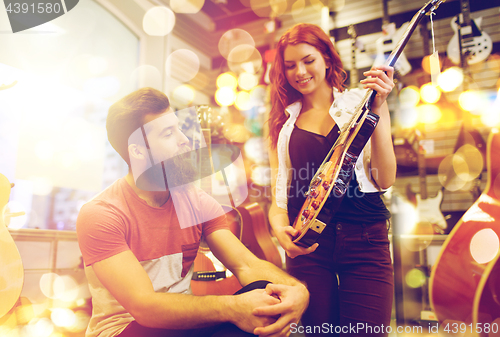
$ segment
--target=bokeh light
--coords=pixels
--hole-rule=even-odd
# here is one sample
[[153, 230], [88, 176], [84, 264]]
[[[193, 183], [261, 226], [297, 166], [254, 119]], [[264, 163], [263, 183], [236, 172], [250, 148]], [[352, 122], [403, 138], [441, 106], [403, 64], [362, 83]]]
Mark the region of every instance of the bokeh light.
[[202, 8], [205, 2], [205, 0], [170, 0], [170, 7], [174, 12], [178, 13], [193, 14], [199, 12]]
[[224, 33], [219, 40], [218, 47], [220, 53], [223, 57], [227, 59], [230, 53], [236, 46], [241, 45], [249, 45], [255, 47], [255, 42], [253, 38], [249, 33], [242, 29], [231, 29]]
[[422, 104], [417, 107], [418, 115], [418, 119], [420, 123], [427, 124], [433, 124], [437, 123], [440, 119], [441, 117], [441, 113], [440, 109], [437, 105], [429, 104]]
[[[439, 165], [438, 170], [438, 178], [442, 186], [449, 191], [455, 192], [461, 189], [466, 185], [467, 181], [460, 178], [460, 176], [467, 176], [464, 174], [457, 174], [454, 168], [466, 168], [467, 164], [462, 156], [450, 154], [443, 159]], [[466, 174], [468, 175], [468, 171]]]
[[165, 66], [167, 72], [167, 76], [174, 78], [182, 82], [187, 82], [194, 78], [199, 71], [200, 65], [200, 61], [198, 55], [192, 51], [187, 49], [178, 49], [171, 53], [167, 58]]
[[420, 95], [423, 101], [427, 103], [432, 104], [436, 103], [440, 99], [441, 95], [441, 91], [434, 85], [430, 83], [428, 83], [423, 85], [420, 89]]
[[401, 90], [399, 94], [399, 100], [401, 105], [405, 107], [416, 107], [420, 100], [420, 90], [415, 86], [409, 86], [402, 89]]
[[162, 6], [155, 6], [148, 10], [145, 14], [143, 18], [143, 29], [148, 35], [153, 36], [165, 36], [169, 34], [173, 29], [175, 25], [175, 15], [172, 10], [166, 7]]
[[305, 8], [305, 0], [297, 0], [292, 4], [291, 11], [292, 16], [295, 22], [299, 22], [302, 20], [302, 16], [301, 15]]
[[218, 88], [215, 94], [215, 99], [217, 103], [221, 106], [228, 106], [233, 105], [236, 99], [236, 93], [233, 88], [227, 87]]
[[399, 125], [403, 128], [412, 128], [416, 126], [419, 120], [419, 115], [418, 110], [414, 107], [410, 108], [406, 108], [402, 110], [400, 116], [399, 121]]
[[250, 45], [243, 44], [235, 47], [231, 51], [227, 58], [229, 67], [233, 72], [238, 73], [244, 71], [249, 73], [254, 74], [259, 71], [262, 66], [262, 56], [258, 50], [254, 47]]
[[422, 270], [415, 268], [413, 269], [412, 269], [406, 274], [405, 279], [407, 285], [412, 288], [419, 288], [424, 285], [426, 281], [426, 277]]
[[54, 324], [55, 325], [59, 327], [69, 327], [73, 326], [76, 322], [76, 317], [75, 313], [71, 310], [67, 308], [53, 308], [51, 311], [51, 319]]
[[264, 17], [276, 17], [282, 14], [286, 11], [287, 7], [287, 0], [250, 0], [250, 6], [253, 11], [257, 16]]
[[[463, 180], [467, 181], [471, 181], [475, 179], [482, 173], [484, 166], [484, 160], [483, 156], [477, 147], [470, 144], [465, 144], [456, 151], [455, 156], [460, 156], [463, 160], [459, 160], [453, 161], [453, 167], [457, 175]], [[461, 165], [464, 161], [467, 165], [463, 167]]]
[[250, 94], [245, 91], [241, 91], [237, 93], [235, 101], [235, 106], [238, 110], [243, 111], [249, 110], [252, 107]]
[[478, 231], [472, 238], [470, 244], [470, 251], [471, 255], [476, 262], [480, 264], [484, 264], [488, 263], [494, 259], [498, 253], [500, 248], [500, 241], [498, 236], [495, 231], [490, 228], [485, 228]]
[[466, 111], [470, 111], [475, 109], [477, 107], [479, 99], [479, 96], [477, 92], [473, 90], [468, 90], [463, 92], [459, 95], [459, 99], [458, 101], [460, 105], [461, 108]]
[[261, 165], [256, 165], [256, 166], [252, 168], [251, 175], [251, 179], [256, 185], [263, 186], [269, 186], [271, 183], [271, 168], [267, 166]]
[[52, 322], [47, 318], [33, 318], [23, 329], [23, 333], [27, 334], [24, 336], [37, 337], [49, 337], [54, 331], [54, 326]]
[[242, 72], [238, 77], [238, 84], [241, 89], [246, 90], [250, 90], [256, 86], [258, 85], [258, 79], [256, 75], [250, 73], [244, 72]]
[[463, 70], [458, 67], [450, 67], [441, 73], [438, 78], [438, 84], [442, 91], [446, 92], [450, 92], [456, 89], [462, 84], [464, 79]]
[[310, 2], [314, 9], [318, 11], [321, 11], [323, 7], [328, 6], [328, 0], [310, 0]]
[[233, 90], [237, 89], [238, 81], [235, 75], [231, 73], [228, 72], [220, 74], [217, 78], [216, 83], [217, 88], [229, 87]]
[[66, 302], [70, 302], [75, 300], [78, 296], [80, 290], [77, 282], [71, 276], [67, 275], [60, 276], [55, 273], [47, 273], [42, 275], [40, 279], [39, 284], [40, 289], [45, 296], [51, 299], [59, 299]]
[[190, 105], [194, 100], [196, 93], [195, 89], [192, 86], [185, 84], [177, 87], [173, 90], [172, 97], [173, 100], [181, 105]]

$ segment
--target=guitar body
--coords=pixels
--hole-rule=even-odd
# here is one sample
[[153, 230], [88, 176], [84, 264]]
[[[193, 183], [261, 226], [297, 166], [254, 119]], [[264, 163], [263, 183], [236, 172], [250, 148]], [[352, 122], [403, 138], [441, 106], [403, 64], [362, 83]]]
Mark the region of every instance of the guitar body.
[[[486, 60], [491, 53], [492, 49], [492, 41], [490, 36], [485, 32], [480, 30], [480, 25], [482, 18], [477, 19], [472, 19], [469, 27], [470, 34], [464, 35], [462, 32], [462, 49], [466, 56], [466, 60], [469, 65], [475, 64]], [[451, 25], [455, 33], [447, 46], [447, 55], [454, 64], [460, 64], [460, 55], [459, 30], [461, 27], [457, 24], [458, 20], [458, 17], [454, 17], [451, 22]]]
[[[191, 281], [191, 287], [193, 295], [231, 295], [238, 291], [241, 287], [240, 283], [234, 275], [229, 271], [214, 257], [205, 241], [203, 239], [198, 250], [197, 255], [194, 261], [194, 275]], [[222, 205], [223, 209], [226, 215], [230, 230], [235, 236], [241, 240], [243, 232], [243, 227], [241, 215], [238, 210], [230, 206]]]
[[9, 312], [14, 306], [18, 300], [23, 287], [24, 277], [24, 270], [21, 257], [14, 241], [9, 233], [5, 219], [8, 216], [6, 208], [10, 195], [11, 185], [7, 178], [0, 173], [0, 209], [1, 213], [0, 220], [0, 304], [0, 318]]
[[500, 150], [500, 133], [494, 129], [489, 136], [487, 157], [488, 169], [488, 182], [485, 190], [476, 201], [466, 212], [450, 233], [445, 241], [431, 273], [429, 289], [431, 305], [440, 322], [451, 320], [476, 324], [479, 320], [495, 320], [500, 315], [498, 265], [500, 226], [500, 158], [497, 154]]
[[284, 267], [276, 245], [273, 241], [266, 222], [266, 216], [261, 206], [257, 203], [251, 203], [251, 204], [239, 206], [237, 209], [244, 225], [241, 240], [246, 247], [259, 258], [270, 262], [280, 268]]
[[[315, 243], [330, 220], [333, 213], [338, 209], [348, 187], [349, 183], [354, 171], [354, 167], [360, 154], [374, 130], [380, 117], [370, 111], [366, 111], [362, 116], [366, 117], [358, 122], [355, 130], [351, 130], [344, 143], [341, 142], [334, 150], [329, 161], [319, 169], [320, 173], [312, 184], [313, 188], [308, 191], [307, 198], [297, 216], [293, 225], [299, 232], [293, 242], [298, 245], [305, 247], [309, 247]], [[319, 212], [327, 200], [329, 195], [331, 197], [333, 206], [328, 210], [332, 215], [326, 215]]]
[[443, 194], [441, 190], [439, 190], [437, 195], [433, 198], [421, 199], [421, 195], [417, 193], [416, 198], [417, 205], [416, 207], [419, 218], [419, 222], [423, 222], [438, 226], [443, 232], [447, 227], [447, 223], [442, 213], [440, 208], [443, 198]]

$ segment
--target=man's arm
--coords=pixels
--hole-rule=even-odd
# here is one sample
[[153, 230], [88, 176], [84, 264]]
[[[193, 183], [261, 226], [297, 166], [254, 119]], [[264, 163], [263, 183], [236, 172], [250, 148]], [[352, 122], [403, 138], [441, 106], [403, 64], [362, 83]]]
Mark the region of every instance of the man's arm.
[[252, 331], [255, 327], [268, 325], [271, 321], [268, 317], [253, 316], [252, 311], [257, 307], [280, 303], [277, 299], [261, 290], [235, 296], [198, 296], [169, 293], [156, 293], [146, 272], [131, 251], [126, 251], [95, 263], [91, 266], [99, 280], [118, 301], [136, 320], [139, 324], [149, 327], [171, 329], [180, 329], [204, 327], [223, 322], [235, 322], [244, 320], [246, 324], [246, 331]]
[[273, 284], [267, 285], [266, 290], [267, 294], [280, 298], [280, 304], [264, 305], [253, 310], [253, 314], [260, 317], [270, 317], [280, 316], [276, 322], [268, 326], [262, 328], [258, 328], [251, 332], [255, 334], [270, 335], [287, 335], [290, 325], [299, 321], [308, 304], [309, 298], [309, 294], [304, 284], [289, 275], [271, 263], [257, 258], [228, 230], [218, 230], [206, 236], [206, 240], [211, 250], [218, 259], [228, 268], [234, 273], [242, 285], [246, 285], [254, 281], [261, 280], [271, 281]]

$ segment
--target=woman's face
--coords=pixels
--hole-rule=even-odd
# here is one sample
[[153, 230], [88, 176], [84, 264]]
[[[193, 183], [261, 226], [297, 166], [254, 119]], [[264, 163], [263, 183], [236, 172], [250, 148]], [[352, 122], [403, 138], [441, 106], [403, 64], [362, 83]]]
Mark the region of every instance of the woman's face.
[[328, 84], [325, 80], [326, 70], [327, 67], [324, 59], [321, 53], [314, 47], [306, 43], [301, 43], [296, 45], [289, 45], [285, 48], [284, 55], [284, 61], [286, 77], [290, 85], [295, 89], [304, 95], [312, 93], [318, 88], [325, 85], [328, 86]]

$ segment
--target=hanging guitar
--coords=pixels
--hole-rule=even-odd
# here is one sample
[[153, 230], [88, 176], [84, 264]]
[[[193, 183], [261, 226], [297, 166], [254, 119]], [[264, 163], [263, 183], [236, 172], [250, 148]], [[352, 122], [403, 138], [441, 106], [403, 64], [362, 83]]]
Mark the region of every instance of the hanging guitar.
[[9, 218], [15, 216], [22, 215], [25, 213], [8, 213], [7, 205], [9, 198], [12, 185], [4, 175], [0, 174], [0, 263], [0, 318], [9, 312], [14, 306], [18, 300], [23, 287], [24, 277], [24, 271], [21, 257], [15, 243], [10, 234], [7, 227]]
[[447, 228], [447, 222], [440, 209], [443, 198], [443, 193], [440, 189], [435, 197], [428, 197], [427, 186], [427, 171], [425, 154], [426, 152], [424, 145], [425, 140], [419, 130], [415, 130], [418, 143], [418, 162], [419, 184], [419, 193], [415, 194], [411, 190], [407, 190], [407, 195], [409, 200], [415, 200], [415, 205], [417, 210], [418, 220], [416, 227], [416, 234], [443, 234]]
[[[379, 116], [371, 112], [371, 104], [376, 94], [373, 90], [369, 89], [353, 113], [352, 117], [347, 126], [341, 133], [313, 178], [306, 194], [307, 198], [295, 219], [293, 226], [298, 232], [293, 242], [299, 246], [308, 247], [315, 243], [338, 207], [345, 194], [354, 170], [357, 159], [374, 130], [379, 120]], [[385, 65], [394, 66], [419, 22], [426, 15], [430, 15], [444, 0], [431, 0], [426, 4], [415, 14], [398, 44], [386, 61]], [[325, 212], [320, 212], [331, 193], [333, 193], [331, 199], [334, 205]]]
[[453, 63], [459, 65], [461, 62], [461, 55], [465, 55], [466, 62], [470, 65], [485, 61], [491, 53], [492, 49], [492, 41], [490, 36], [485, 32], [481, 30], [480, 25], [483, 18], [471, 19], [470, 14], [469, 0], [460, 0], [462, 13], [452, 19], [451, 24], [452, 28], [455, 32], [447, 47], [447, 55]]
[[[405, 22], [402, 26], [396, 29], [396, 24], [390, 21], [388, 9], [388, 0], [383, 0], [383, 24], [382, 26], [383, 36], [375, 41], [377, 53], [373, 66], [381, 65], [385, 63], [389, 54], [396, 48], [396, 43], [404, 34], [408, 27], [409, 23]], [[395, 77], [399, 79], [409, 73], [412, 69], [411, 65], [402, 51], [394, 65], [395, 71]]]

